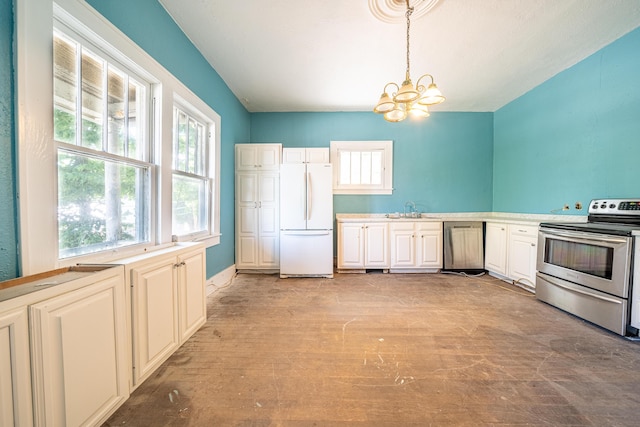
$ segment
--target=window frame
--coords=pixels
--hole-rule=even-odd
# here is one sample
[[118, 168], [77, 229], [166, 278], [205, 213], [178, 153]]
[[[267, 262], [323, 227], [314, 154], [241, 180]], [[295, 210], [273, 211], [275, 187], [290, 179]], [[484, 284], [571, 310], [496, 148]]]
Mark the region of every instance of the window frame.
[[[171, 165], [172, 179], [174, 175], [197, 177], [205, 179], [207, 183], [207, 217], [206, 222], [207, 226], [207, 230], [191, 233], [184, 235], [175, 235], [172, 228], [172, 241], [186, 241], [203, 239], [209, 239], [213, 234], [216, 229], [215, 216], [215, 212], [218, 207], [219, 195], [219, 191], [215, 191], [217, 180], [216, 172], [218, 169], [215, 159], [219, 159], [219, 153], [215, 153], [216, 142], [215, 144], [217, 127], [214, 117], [207, 113], [200, 110], [176, 94], [174, 94], [174, 102], [172, 107], [174, 111], [174, 117], [173, 128], [175, 133], [176, 125], [175, 121], [177, 114], [175, 113], [178, 109], [205, 126], [205, 148], [205, 152], [204, 171], [202, 175], [186, 173], [175, 170], [175, 160], [173, 156], [174, 151], [172, 146], [172, 161]], [[175, 138], [175, 134], [172, 134], [172, 144]]]
[[[141, 129], [140, 134], [142, 138], [139, 142], [142, 152], [140, 158], [113, 153], [108, 146], [106, 122], [102, 124], [103, 128], [100, 147], [90, 148], [83, 145], [81, 136], [84, 105], [80, 100], [83, 96], [82, 91], [82, 75], [76, 76], [77, 108], [75, 112], [76, 130], [74, 143], [59, 141], [54, 136], [53, 140], [56, 150], [56, 157], [61, 152], [112, 163], [119, 163], [127, 166], [139, 168], [148, 171], [147, 194], [145, 194], [145, 203], [143, 213], [146, 218], [146, 227], [144, 231], [145, 240], [130, 244], [112, 246], [107, 242], [95, 246], [107, 245], [108, 250], [83, 252], [80, 247], [80, 255], [63, 256], [60, 252], [60, 246], [59, 241], [56, 247], [58, 260], [64, 263], [68, 259], [79, 260], [90, 259], [95, 254], [116, 249], [134, 251], [139, 248], [143, 249], [156, 240], [152, 211], [154, 200], [153, 182], [157, 179], [151, 151], [151, 136], [149, 130], [149, 124], [152, 119], [150, 108], [152, 101], [152, 84], [139, 73], [139, 67], [132, 69], [126, 64], [120, 61], [90, 40], [57, 18], [54, 13], [53, 32], [68, 42], [74, 43], [79, 50], [75, 55], [83, 55], [85, 49], [102, 62], [104, 66], [104, 72], [113, 67], [130, 77], [144, 89], [139, 118]], [[58, 191], [59, 163], [55, 180]], [[107, 112], [103, 111], [103, 118], [107, 117]], [[102, 84], [107, 84], [104, 76]], [[52, 106], [55, 110], [55, 98]], [[59, 220], [59, 212], [55, 211]], [[59, 223], [58, 225], [58, 240], [59, 238]], [[102, 95], [108, 97], [106, 92]], [[77, 56], [75, 63], [79, 61]]]
[[[333, 194], [354, 195], [358, 194], [373, 195], [388, 195], [393, 193], [393, 140], [371, 140], [369, 141], [330, 141], [330, 160], [333, 166]], [[341, 184], [340, 174], [341, 172], [341, 152], [382, 152], [382, 157], [380, 166], [382, 169], [382, 183], [378, 185], [368, 184]]]
[[[220, 243], [220, 188], [219, 171], [221, 135], [221, 118], [217, 113], [149, 55], [88, 4], [81, 0], [22, 0], [15, 3], [16, 72], [15, 77], [16, 107], [17, 166], [18, 186], [20, 275], [28, 275], [81, 263], [101, 263], [139, 254], [171, 244], [172, 119], [174, 98], [179, 97], [213, 118], [215, 124], [212, 175], [214, 184], [212, 227], [210, 234], [197, 239], [209, 247]], [[151, 194], [151, 233], [156, 234], [149, 243], [63, 259], [58, 259], [57, 192], [57, 148], [53, 136], [53, 39], [54, 23], [67, 27], [140, 76], [151, 85], [149, 108], [150, 112], [148, 127], [152, 167]]]

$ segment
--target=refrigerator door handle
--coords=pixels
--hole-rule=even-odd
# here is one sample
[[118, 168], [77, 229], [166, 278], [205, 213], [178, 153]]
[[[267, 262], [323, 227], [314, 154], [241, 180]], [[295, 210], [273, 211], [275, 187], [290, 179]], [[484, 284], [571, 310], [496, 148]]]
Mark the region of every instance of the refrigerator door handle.
[[306, 198], [307, 196], [306, 205], [307, 206], [306, 213], [306, 219], [307, 221], [311, 219], [311, 208], [312, 210], [311, 202], [312, 198], [311, 197], [312, 190], [311, 183], [311, 174], [308, 172], [305, 173], [306, 177], [306, 183], [307, 189]]
[[313, 230], [309, 231], [307, 230], [301, 231], [297, 231], [293, 230], [291, 231], [285, 230], [281, 230], [282, 235], [295, 236], [312, 236], [325, 235], [332, 234], [332, 230]]

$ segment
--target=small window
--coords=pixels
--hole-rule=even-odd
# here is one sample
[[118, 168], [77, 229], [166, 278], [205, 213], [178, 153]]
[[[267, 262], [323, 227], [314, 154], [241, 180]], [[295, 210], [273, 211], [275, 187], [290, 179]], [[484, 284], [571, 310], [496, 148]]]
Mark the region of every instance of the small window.
[[331, 141], [330, 147], [334, 174], [334, 194], [391, 194], [393, 189], [392, 178], [392, 141]]
[[172, 233], [174, 240], [180, 240], [185, 237], [192, 238], [211, 234], [212, 197], [211, 196], [212, 180], [209, 173], [210, 139], [212, 132], [213, 123], [198, 115], [196, 111], [182, 106], [175, 106], [174, 111], [173, 163], [172, 196]]

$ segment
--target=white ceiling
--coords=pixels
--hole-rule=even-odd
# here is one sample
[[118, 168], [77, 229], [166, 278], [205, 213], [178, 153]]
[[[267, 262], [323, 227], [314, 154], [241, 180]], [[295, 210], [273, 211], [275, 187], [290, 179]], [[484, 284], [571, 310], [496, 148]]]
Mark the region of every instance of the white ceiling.
[[[331, 111], [369, 111], [376, 104], [385, 84], [392, 81], [400, 84], [404, 78], [406, 63], [406, 25], [403, 15], [398, 23], [387, 23], [375, 18], [369, 8], [369, 1], [392, 6], [401, 0], [159, 0], [168, 12], [250, 112]], [[430, 73], [447, 99], [444, 103], [433, 107], [433, 111], [494, 111], [565, 69], [570, 67], [640, 25], [640, 0], [441, 0], [424, 16], [418, 17], [417, 8], [424, 0], [410, 0], [417, 10], [411, 21], [411, 73], [414, 83], [421, 74]]]

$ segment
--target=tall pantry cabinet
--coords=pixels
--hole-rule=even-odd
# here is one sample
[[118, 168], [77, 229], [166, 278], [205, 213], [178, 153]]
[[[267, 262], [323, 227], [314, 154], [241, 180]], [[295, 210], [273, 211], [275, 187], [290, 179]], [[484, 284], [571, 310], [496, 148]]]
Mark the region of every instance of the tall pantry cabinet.
[[279, 266], [279, 174], [282, 152], [282, 144], [237, 144], [235, 150], [235, 203], [236, 269], [248, 271], [254, 270], [277, 271]]

